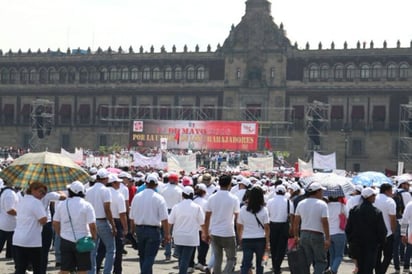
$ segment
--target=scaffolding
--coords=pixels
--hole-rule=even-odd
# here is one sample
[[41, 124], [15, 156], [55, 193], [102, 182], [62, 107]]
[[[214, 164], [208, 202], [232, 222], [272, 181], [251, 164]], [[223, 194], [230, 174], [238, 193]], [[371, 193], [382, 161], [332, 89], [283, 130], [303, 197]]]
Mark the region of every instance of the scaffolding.
[[39, 151], [43, 151], [47, 150], [47, 145], [49, 141], [49, 137], [52, 131], [52, 127], [54, 123], [54, 102], [50, 101], [46, 99], [37, 99], [32, 102], [31, 120], [31, 125], [32, 135], [29, 141], [30, 150], [34, 152]]
[[412, 104], [400, 104], [400, 114], [399, 135], [398, 154], [399, 160], [405, 163], [412, 163]]
[[328, 151], [327, 143], [327, 139], [329, 120], [330, 105], [316, 100], [311, 103], [308, 103], [305, 107], [305, 142], [306, 160], [310, 160], [313, 156], [313, 152], [323, 153]]
[[[289, 142], [292, 137], [291, 134], [293, 127], [293, 108], [260, 108], [252, 110], [246, 107], [205, 107], [193, 106], [189, 108], [184, 106], [152, 106], [146, 105], [142, 106], [106, 105], [98, 110], [99, 124], [106, 125], [107, 130], [101, 133], [111, 137], [111, 143], [124, 143], [123, 140], [129, 138], [131, 126], [134, 120], [149, 120], [153, 119], [162, 120], [176, 120], [211, 121], [216, 120], [239, 121], [251, 121], [258, 122], [259, 126], [259, 142], [258, 146], [260, 150], [264, 149], [265, 140], [268, 140], [274, 150], [281, 151], [287, 151], [289, 148]], [[226, 116], [227, 112], [231, 114], [230, 120]]]

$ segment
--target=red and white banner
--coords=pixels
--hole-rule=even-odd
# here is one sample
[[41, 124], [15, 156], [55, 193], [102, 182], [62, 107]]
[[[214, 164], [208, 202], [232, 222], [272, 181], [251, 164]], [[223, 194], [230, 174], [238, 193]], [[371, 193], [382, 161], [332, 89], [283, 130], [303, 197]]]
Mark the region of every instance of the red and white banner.
[[200, 121], [154, 120], [133, 121], [130, 142], [131, 146], [148, 147], [158, 147], [162, 138], [167, 138], [167, 149], [194, 149], [198, 150], [202, 149], [217, 150], [252, 151], [256, 151], [258, 143], [258, 123], [246, 121]]

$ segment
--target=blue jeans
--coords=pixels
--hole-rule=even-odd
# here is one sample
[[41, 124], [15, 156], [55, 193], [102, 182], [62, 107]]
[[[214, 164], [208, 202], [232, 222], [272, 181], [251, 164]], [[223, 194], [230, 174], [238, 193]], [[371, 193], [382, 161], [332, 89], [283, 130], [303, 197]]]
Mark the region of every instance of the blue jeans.
[[255, 239], [243, 239], [242, 241], [243, 257], [241, 267], [241, 274], [248, 274], [250, 269], [252, 268], [252, 263], [254, 253], [256, 256], [256, 274], [263, 274], [263, 271], [262, 260], [265, 250], [265, 246], [266, 242], [265, 238], [257, 238]]
[[311, 232], [301, 230], [300, 243], [305, 253], [307, 263], [309, 268], [312, 261], [314, 264], [314, 274], [322, 274], [327, 266], [327, 261], [326, 252], [324, 248], [324, 237], [323, 233]]
[[[231, 273], [236, 263], [236, 242], [235, 237], [224, 237], [216, 236], [212, 235], [212, 246], [215, 258], [214, 267], [214, 273], [216, 274], [227, 273]], [[226, 265], [222, 272], [223, 249], [226, 254]]]
[[95, 249], [91, 253], [91, 257], [92, 269], [87, 273], [92, 274], [96, 274], [96, 260], [97, 250], [99, 246], [100, 241], [102, 241], [106, 249], [105, 257], [105, 261], [104, 265], [103, 274], [111, 274], [112, 272], [114, 262], [115, 250], [115, 240], [112, 231], [111, 227], [107, 220], [96, 220], [97, 236], [98, 236]]
[[55, 255], [55, 259], [56, 263], [61, 263], [61, 252], [60, 248], [61, 244], [61, 240], [60, 236], [56, 233], [54, 235], [54, 245]]
[[175, 251], [178, 255], [179, 269], [179, 274], [187, 274], [187, 272], [189, 265], [191, 257], [195, 249], [195, 246], [189, 246], [175, 245]]
[[141, 273], [149, 274], [153, 274], [153, 266], [159, 247], [161, 241], [160, 226], [159, 228], [151, 226], [142, 226], [136, 225], [136, 231], [138, 246], [138, 251], [140, 260], [139, 261], [140, 265]]
[[331, 235], [331, 245], [329, 249], [330, 259], [330, 266], [331, 270], [335, 273], [337, 273], [343, 257], [344, 255], [344, 251], [346, 243], [346, 236], [344, 233], [341, 233], [337, 234]]

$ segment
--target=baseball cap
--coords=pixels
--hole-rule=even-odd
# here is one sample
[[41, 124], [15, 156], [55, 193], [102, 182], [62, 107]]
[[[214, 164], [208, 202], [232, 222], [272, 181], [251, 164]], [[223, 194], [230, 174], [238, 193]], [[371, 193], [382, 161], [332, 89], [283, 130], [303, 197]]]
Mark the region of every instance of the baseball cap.
[[285, 192], [286, 194], [286, 190], [285, 186], [281, 185], [277, 185], [279, 186], [276, 186], [275, 191], [276, 193], [280, 193], [279, 192], [284, 194]]
[[251, 186], [252, 185], [251, 181], [247, 178], [243, 178], [239, 183], [245, 185], [247, 187]]
[[131, 174], [130, 174], [127, 172], [123, 171], [119, 173], [118, 177], [121, 178], [126, 178], [130, 179], [132, 178]]
[[194, 189], [190, 186], [185, 186], [182, 191], [184, 194], [189, 195], [194, 194]]
[[156, 176], [153, 174], [149, 174], [146, 179], [146, 183], [153, 183], [158, 184], [158, 180], [157, 176]]
[[205, 192], [207, 192], [207, 186], [203, 183], [199, 183], [196, 185], [196, 189], [197, 188]]
[[319, 182], [313, 182], [307, 187], [307, 191], [310, 192], [314, 192], [320, 189], [325, 190], [326, 190], [326, 188], [322, 186]]
[[92, 175], [97, 173], [98, 169], [95, 167], [91, 167], [89, 170], [89, 174], [91, 174]]
[[110, 174], [109, 175], [109, 181], [107, 182], [111, 183], [118, 182], [122, 182], [123, 180], [116, 175], [112, 173]]
[[366, 199], [372, 196], [377, 194], [378, 192], [378, 191], [370, 187], [367, 187], [363, 189], [361, 193], [362, 197]]
[[178, 182], [179, 178], [178, 174], [176, 173], [170, 173], [168, 177], [168, 181], [171, 182]]
[[192, 178], [191, 178], [188, 176], [184, 176], [182, 180], [183, 187], [184, 186], [188, 186], [193, 185], [193, 181]]
[[84, 187], [83, 183], [82, 183], [79, 181], [75, 181], [73, 182], [69, 185], [66, 187], [71, 191], [76, 194], [83, 193], [84, 193]]
[[108, 178], [110, 173], [111, 172], [109, 172], [104, 168], [102, 168], [98, 170], [96, 176], [97, 174], [97, 178], [104, 179], [104, 178]]

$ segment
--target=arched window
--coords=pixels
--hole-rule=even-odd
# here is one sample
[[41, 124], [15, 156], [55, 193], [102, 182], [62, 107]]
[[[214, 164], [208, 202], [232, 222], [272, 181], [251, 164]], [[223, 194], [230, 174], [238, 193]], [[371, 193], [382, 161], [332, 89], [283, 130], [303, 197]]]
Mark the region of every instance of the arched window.
[[321, 80], [326, 81], [324, 80], [328, 80], [329, 76], [329, 66], [327, 65], [322, 65], [320, 69], [320, 76]]
[[157, 67], [156, 66], [153, 70], [153, 80], [157, 80], [156, 81], [160, 80], [160, 69]]
[[400, 65], [399, 75], [400, 79], [408, 79], [409, 73], [409, 65], [405, 63], [404, 63]]
[[57, 74], [55, 68], [49, 68], [48, 71], [48, 83], [52, 83], [51, 84], [56, 82], [57, 78]]
[[194, 80], [195, 78], [195, 71], [194, 67], [190, 66], [187, 68], [187, 72], [186, 79], [189, 80]]
[[335, 66], [334, 75], [334, 79], [338, 81], [342, 81], [343, 79], [343, 75], [344, 69], [343, 65], [340, 64]]
[[59, 70], [59, 83], [63, 84], [67, 82], [67, 70], [64, 68], [63, 68]]
[[128, 81], [129, 79], [129, 72], [128, 68], [122, 68], [121, 73], [121, 80], [124, 81]]
[[68, 73], [68, 83], [72, 84], [75, 83], [76, 79], [76, 71], [74, 67], [70, 67]]
[[309, 79], [310, 81], [314, 81], [318, 79], [319, 77], [319, 67], [316, 65], [311, 65], [309, 68]]
[[117, 68], [111, 68], [110, 71], [109, 80], [113, 82], [118, 80], [118, 72]]
[[365, 64], [361, 66], [360, 75], [361, 80], [368, 80], [370, 76], [370, 66], [366, 64]]
[[32, 83], [36, 83], [37, 79], [37, 73], [35, 69], [33, 68], [32, 67], [29, 71], [29, 83], [34, 84]]
[[169, 66], [165, 68], [164, 79], [170, 81], [168, 80], [172, 80], [172, 68]]
[[395, 64], [390, 64], [389, 66], [388, 64], [387, 71], [387, 77], [389, 80], [393, 80], [396, 79], [397, 75], [397, 68]]
[[7, 84], [9, 81], [9, 74], [8, 69], [5, 68], [1, 70], [0, 79], [1, 83], [3, 84]]
[[17, 73], [16, 69], [12, 68], [13, 69], [10, 69], [9, 79], [9, 83], [12, 84], [16, 83], [17, 79]]
[[196, 77], [197, 80], [204, 80], [205, 78], [205, 68], [202, 66], [201, 66], [197, 68], [197, 72]]
[[45, 68], [41, 68], [39, 71], [39, 83], [44, 84], [46, 84], [48, 79], [48, 74], [46, 69]]
[[353, 81], [355, 77], [355, 73], [356, 69], [354, 65], [352, 64], [351, 64], [346, 67], [346, 80], [351, 81]]
[[181, 80], [182, 78], [182, 71], [181, 67], [176, 67], [175, 70], [175, 80]]
[[108, 72], [106, 68], [101, 68], [100, 73], [100, 81], [103, 82], [107, 82], [108, 78]]
[[97, 69], [94, 67], [90, 67], [89, 70], [88, 77], [88, 81], [89, 83], [93, 83], [97, 82], [99, 78], [98, 75]]
[[145, 67], [143, 71], [143, 80], [145, 81], [149, 81], [151, 78], [150, 68], [146, 67]]
[[80, 68], [79, 75], [79, 83], [87, 83], [88, 77], [88, 73], [87, 69], [83, 67], [84, 68]]
[[376, 80], [380, 80], [382, 73], [382, 68], [381, 64], [374, 64], [372, 67], [372, 79], [376, 81]]
[[136, 81], [139, 80], [139, 70], [136, 68], [132, 68], [131, 73], [131, 79], [132, 81]]

